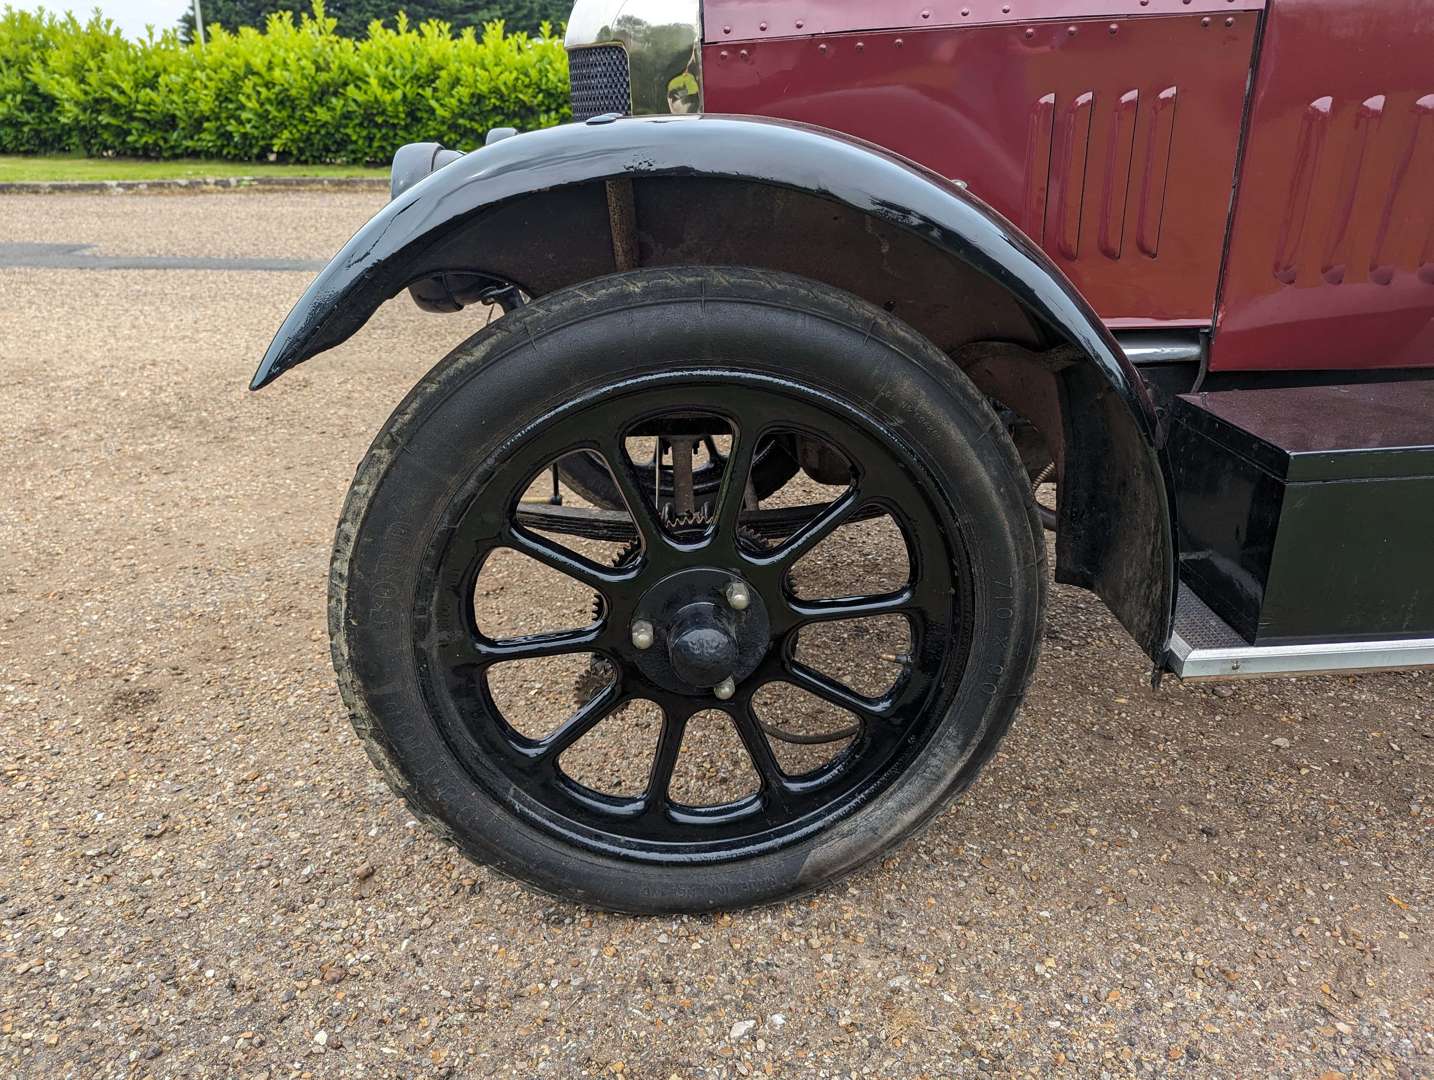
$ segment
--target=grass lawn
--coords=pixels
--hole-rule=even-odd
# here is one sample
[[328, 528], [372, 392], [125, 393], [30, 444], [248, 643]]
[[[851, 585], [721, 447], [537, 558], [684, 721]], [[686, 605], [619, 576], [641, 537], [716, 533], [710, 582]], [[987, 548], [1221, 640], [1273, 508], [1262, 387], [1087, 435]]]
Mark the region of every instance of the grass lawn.
[[109, 180], [149, 180], [215, 178], [243, 176], [342, 177], [386, 178], [388, 169], [357, 166], [270, 164], [203, 159], [151, 160], [147, 159], [99, 158], [65, 155], [0, 155], [0, 181]]

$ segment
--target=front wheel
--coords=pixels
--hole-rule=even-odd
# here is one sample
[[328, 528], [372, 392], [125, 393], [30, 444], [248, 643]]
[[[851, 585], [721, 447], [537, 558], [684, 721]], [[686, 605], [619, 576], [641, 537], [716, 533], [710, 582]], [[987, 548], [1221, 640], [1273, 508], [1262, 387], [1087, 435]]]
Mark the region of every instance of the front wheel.
[[[1035, 662], [1044, 602], [1044, 546], [1020, 460], [984, 398], [935, 346], [866, 302], [799, 278], [754, 270], [700, 268], [628, 272], [539, 299], [482, 331], [440, 362], [396, 410], [360, 465], [339, 526], [331, 577], [330, 628], [341, 691], [372, 758], [415, 813], [474, 860], [574, 901], [634, 912], [712, 910], [781, 899], [844, 875], [917, 829], [974, 778], [1012, 719]], [[524, 510], [573, 456], [600, 463], [621, 505], [566, 535]], [[683, 446], [683, 468], [721, 473], [706, 511], [673, 516], [641, 465], [663, 444]], [[800, 439], [821, 459], [820, 479], [802, 475], [760, 497], [750, 482], [754, 460]]]

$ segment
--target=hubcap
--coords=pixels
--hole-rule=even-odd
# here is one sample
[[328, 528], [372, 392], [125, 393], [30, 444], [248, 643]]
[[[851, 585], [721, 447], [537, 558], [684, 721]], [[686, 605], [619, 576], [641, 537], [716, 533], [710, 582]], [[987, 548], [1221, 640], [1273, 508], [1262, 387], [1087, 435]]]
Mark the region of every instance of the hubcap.
[[660, 579], [640, 597], [637, 621], [652, 625], [655, 639], [653, 648], [630, 651], [631, 658], [645, 676], [660, 686], [683, 695], [707, 696], [726, 679], [738, 684], [756, 669], [773, 643], [766, 605], [744, 581], [749, 600], [741, 610], [733, 607], [726, 596], [735, 579], [733, 573], [710, 567], [697, 567], [674, 572]]
[[737, 659], [737, 645], [732, 632], [718, 615], [715, 607], [707, 603], [694, 603], [682, 609], [668, 633], [669, 657], [674, 672], [679, 679], [695, 688], [713, 687], [730, 677]]

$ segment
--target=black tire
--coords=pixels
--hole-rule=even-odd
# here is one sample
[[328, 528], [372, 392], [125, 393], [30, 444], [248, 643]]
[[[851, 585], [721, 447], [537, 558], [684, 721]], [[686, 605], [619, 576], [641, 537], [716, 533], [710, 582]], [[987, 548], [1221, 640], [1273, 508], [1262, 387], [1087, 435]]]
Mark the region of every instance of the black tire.
[[[375, 764], [417, 817], [472, 859], [562, 898], [609, 909], [644, 913], [728, 909], [791, 897], [847, 874], [921, 827], [974, 779], [1013, 720], [1036, 661], [1046, 595], [1045, 547], [1024, 468], [989, 403], [943, 353], [904, 324], [858, 298], [794, 276], [742, 268], [683, 268], [622, 273], [543, 297], [485, 328], [436, 365], [397, 408], [359, 466], [339, 523], [331, 570], [329, 620], [335, 669], [355, 728]], [[961, 665], [940, 670], [948, 685], [923, 747], [868, 798], [817, 830], [741, 857], [679, 866], [608, 854], [575, 844], [517, 811], [521, 796], [458, 753], [437, 712], [424, 639], [432, 630], [425, 606], [436, 557], [464, 500], [473, 500], [523, 433], [562, 419], [571, 402], [614, 380], [672, 371], [721, 369], [751, 379], [787, 378], [882, 427], [919, 465], [925, 490], [962, 552], [959, 573], [971, 600], [960, 633]]]

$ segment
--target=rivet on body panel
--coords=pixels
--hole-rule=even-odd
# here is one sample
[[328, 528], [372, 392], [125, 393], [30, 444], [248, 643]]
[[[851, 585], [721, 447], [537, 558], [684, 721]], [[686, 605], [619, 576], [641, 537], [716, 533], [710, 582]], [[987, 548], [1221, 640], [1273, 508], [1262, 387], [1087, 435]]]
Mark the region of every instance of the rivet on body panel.
[[1227, 17], [1225, 20], [1225, 27], [1233, 27], [1235, 20], [1233, 17]]
[[1028, 39], [1035, 37], [1035, 32], [1034, 28], [1027, 28], [1024, 32], [1024, 36]]
[[1117, 34], [1119, 28], [1117, 23], [1111, 23], [1108, 28], [1109, 34], [1113, 35]]
[[1067, 32], [1068, 36], [1075, 36], [1078, 32], [1078, 26], [1072, 25], [1067, 27]]
[[1206, 16], [1201, 19], [1201, 27], [1209, 27], [1211, 23], [1210, 17]]

